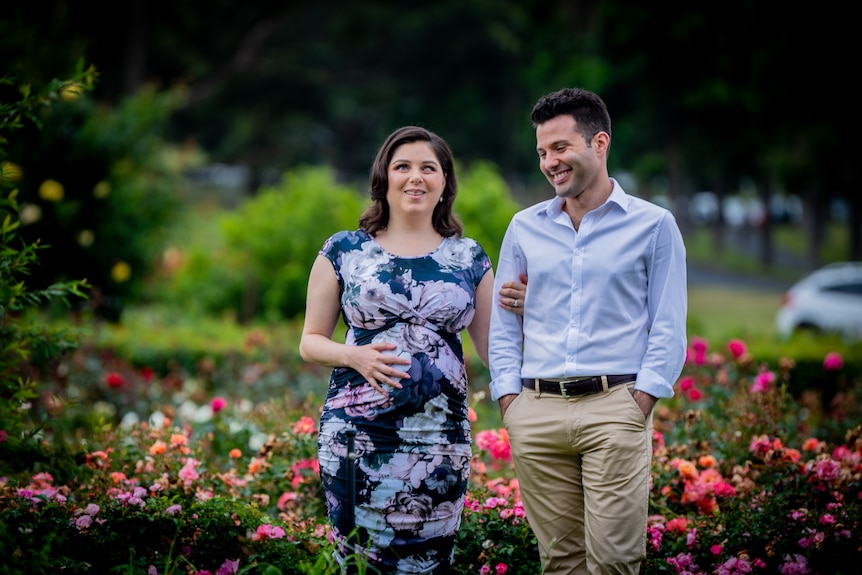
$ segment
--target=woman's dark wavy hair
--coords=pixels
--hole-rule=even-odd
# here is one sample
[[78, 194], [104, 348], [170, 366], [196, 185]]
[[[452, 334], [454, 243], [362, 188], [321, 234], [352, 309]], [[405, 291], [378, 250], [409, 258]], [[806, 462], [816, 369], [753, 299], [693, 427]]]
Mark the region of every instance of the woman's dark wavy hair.
[[534, 106], [531, 115], [532, 122], [535, 127], [561, 115], [570, 115], [575, 119], [578, 131], [582, 134], [589, 145], [593, 137], [602, 130], [611, 136], [611, 119], [604, 101], [596, 94], [587, 90], [578, 88], [565, 88], [541, 97]]
[[463, 233], [462, 224], [452, 209], [457, 192], [457, 184], [452, 153], [448, 145], [441, 137], [426, 129], [414, 126], [406, 126], [397, 129], [389, 135], [378, 151], [371, 168], [370, 179], [370, 192], [372, 203], [359, 217], [359, 227], [373, 236], [379, 231], [387, 228], [390, 213], [387, 198], [388, 186], [388, 168], [395, 151], [402, 145], [417, 142], [424, 142], [428, 143], [441, 166], [446, 181], [442, 196], [442, 201], [436, 205], [432, 215], [432, 223], [436, 231], [444, 237], [459, 236]]

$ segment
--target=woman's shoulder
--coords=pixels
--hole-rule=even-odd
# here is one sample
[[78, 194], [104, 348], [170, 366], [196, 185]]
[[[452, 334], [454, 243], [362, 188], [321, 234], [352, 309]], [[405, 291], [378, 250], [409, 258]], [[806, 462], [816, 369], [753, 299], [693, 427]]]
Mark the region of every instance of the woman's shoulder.
[[370, 237], [368, 233], [363, 229], [357, 229], [355, 230], [343, 230], [336, 232], [330, 236], [330, 239], [341, 241], [346, 240], [365, 240]]
[[462, 249], [466, 249], [471, 251], [480, 252], [484, 252], [482, 246], [474, 239], [470, 237], [464, 236], [452, 236], [448, 238], [448, 241], [453, 242]]
[[356, 230], [342, 230], [335, 233], [325, 240], [323, 247], [321, 251], [326, 252], [334, 248], [340, 250], [345, 250], [355, 248], [370, 238], [369, 234], [361, 229]]
[[458, 262], [465, 267], [473, 267], [481, 270], [490, 268], [490, 260], [486, 252], [480, 244], [472, 238], [463, 236], [452, 236], [447, 238], [444, 243], [447, 247], [443, 250], [448, 258]]

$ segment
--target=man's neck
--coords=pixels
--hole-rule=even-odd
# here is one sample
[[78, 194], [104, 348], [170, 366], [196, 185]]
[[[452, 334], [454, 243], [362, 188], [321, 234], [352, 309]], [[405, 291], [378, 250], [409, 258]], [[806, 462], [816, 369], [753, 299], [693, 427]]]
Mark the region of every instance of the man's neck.
[[600, 180], [603, 184], [585, 189], [583, 192], [572, 198], [563, 198], [563, 209], [570, 217], [574, 226], [575, 230], [578, 230], [583, 217], [589, 212], [599, 207], [605, 203], [612, 193], [614, 185], [613, 180], [606, 176]]

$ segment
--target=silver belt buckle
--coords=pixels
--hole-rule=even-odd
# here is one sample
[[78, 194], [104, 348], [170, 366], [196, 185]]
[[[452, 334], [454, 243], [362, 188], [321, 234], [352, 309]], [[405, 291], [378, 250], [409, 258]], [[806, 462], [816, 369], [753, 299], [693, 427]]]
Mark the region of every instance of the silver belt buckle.
[[568, 395], [565, 386], [566, 381], [560, 381], [559, 383], [561, 395], [563, 397], [568, 397]]

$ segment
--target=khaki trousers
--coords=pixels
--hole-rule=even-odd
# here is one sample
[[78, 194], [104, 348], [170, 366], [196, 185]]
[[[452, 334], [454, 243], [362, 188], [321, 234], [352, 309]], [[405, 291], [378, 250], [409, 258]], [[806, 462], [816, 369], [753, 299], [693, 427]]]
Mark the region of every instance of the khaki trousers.
[[538, 540], [544, 575], [588, 575], [637, 574], [646, 552], [646, 534], [652, 450], [652, 414], [646, 419], [631, 394], [632, 383], [615, 386], [606, 391], [568, 398], [526, 389], [511, 403], [503, 419], [509, 434], [515, 469], [527, 518]]

